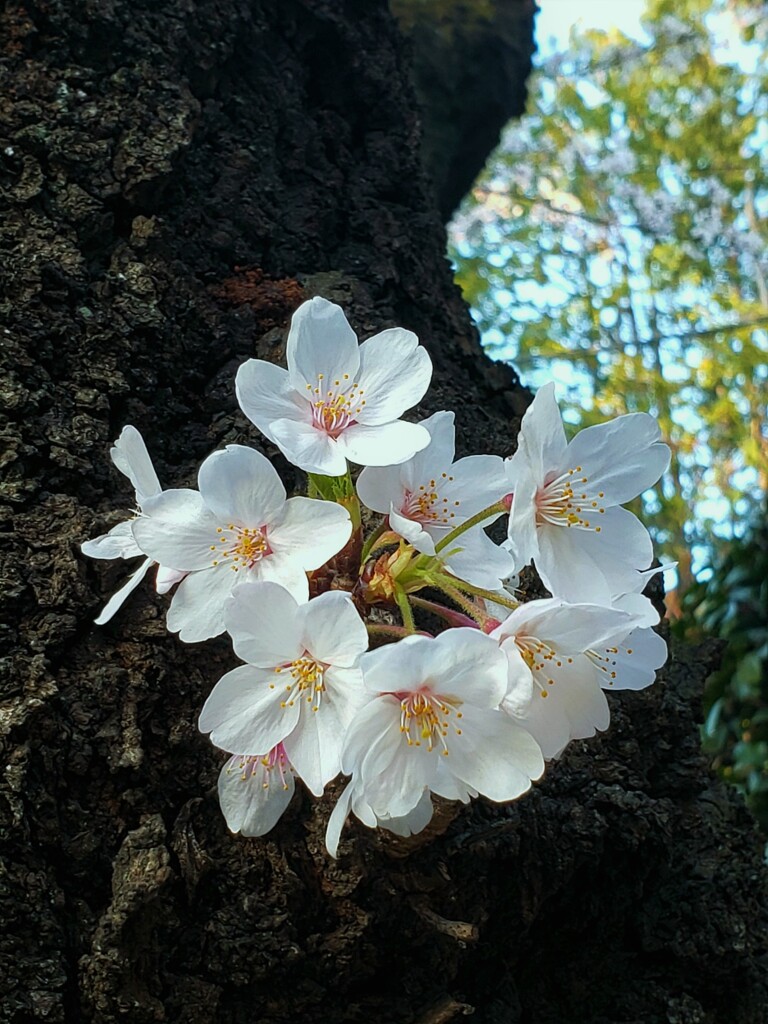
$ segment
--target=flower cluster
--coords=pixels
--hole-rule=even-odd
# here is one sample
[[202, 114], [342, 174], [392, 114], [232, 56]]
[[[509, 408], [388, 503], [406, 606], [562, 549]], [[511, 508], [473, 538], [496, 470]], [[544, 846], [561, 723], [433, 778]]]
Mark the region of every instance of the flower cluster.
[[[479, 455], [455, 459], [454, 414], [443, 410], [416, 424], [400, 418], [426, 394], [432, 371], [429, 357], [412, 333], [398, 328], [385, 331], [359, 344], [340, 307], [316, 297], [295, 312], [287, 339], [287, 370], [252, 358], [237, 373], [237, 397], [245, 414], [308, 478], [308, 496], [289, 496], [268, 458], [252, 448], [231, 444], [202, 462], [197, 489], [162, 490], [139, 432], [128, 425], [111, 450], [112, 460], [136, 488], [134, 516], [82, 547], [95, 558], [142, 558], [141, 564], [95, 620], [106, 623], [155, 564], [158, 593], [176, 588], [167, 614], [167, 627], [189, 643], [228, 633], [241, 664], [218, 680], [201, 711], [199, 728], [230, 756], [218, 779], [221, 806], [231, 831], [258, 837], [273, 828], [292, 798], [297, 778], [317, 797], [341, 772], [350, 778], [329, 819], [326, 845], [334, 857], [347, 816], [401, 835], [418, 834], [433, 817], [432, 795], [465, 803], [476, 796], [507, 802], [521, 796], [570, 742], [608, 728], [610, 714], [605, 690], [645, 688], [666, 658], [666, 645], [654, 630], [659, 615], [641, 592], [653, 572], [651, 540], [645, 528], [623, 505], [657, 481], [670, 459], [654, 418], [642, 413], [620, 417], [566, 438], [552, 384], [541, 389], [524, 416], [514, 456]], [[509, 583], [531, 563], [553, 596], [521, 603]], [[497, 545], [485, 528], [507, 515], [507, 540]], [[364, 467], [353, 481], [348, 462]]]

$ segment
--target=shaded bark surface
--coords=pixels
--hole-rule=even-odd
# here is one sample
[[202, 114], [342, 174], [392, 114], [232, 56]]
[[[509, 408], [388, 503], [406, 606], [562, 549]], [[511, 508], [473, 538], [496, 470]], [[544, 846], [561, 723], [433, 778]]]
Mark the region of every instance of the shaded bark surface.
[[447, 221], [468, 192], [507, 123], [524, 112], [533, 45], [534, 0], [414, 0], [390, 0], [392, 8], [413, 49], [413, 78], [423, 117], [423, 152], [426, 169], [432, 180], [440, 213]]
[[299, 798], [269, 838], [249, 841], [228, 834], [214, 794], [221, 758], [196, 731], [196, 715], [217, 677], [234, 663], [226, 640], [186, 647], [164, 631], [165, 600], [141, 589], [107, 629], [93, 627], [92, 617], [127, 574], [125, 564], [88, 562], [78, 545], [126, 516], [134, 495], [108, 462], [108, 445], [129, 421], [143, 431], [165, 486], [194, 485], [195, 467], [211, 449], [231, 441], [252, 444], [272, 455], [290, 487], [296, 476], [238, 414], [232, 374], [248, 355], [280, 360], [287, 317], [301, 299], [318, 293], [343, 303], [361, 336], [397, 323], [417, 331], [436, 363], [435, 383], [420, 411], [457, 409], [461, 449], [509, 453], [528, 397], [509, 370], [484, 360], [444, 256], [444, 231], [421, 169], [417, 120], [402, 40], [383, 2], [342, 0], [103, 0], [74, 7], [61, 0], [8, 4], [3, 21], [0, 127], [3, 274], [3, 656], [0, 775], [2, 1024], [159, 1021], [216, 1024], [352, 1021], [440, 1024], [473, 1012], [478, 1023], [766, 1021], [766, 880], [757, 837], [738, 799], [711, 780], [700, 757], [696, 726], [702, 682], [718, 652], [679, 650], [661, 683], [645, 694], [616, 695], [611, 733], [574, 749], [527, 798], [508, 808], [477, 802], [414, 849], [352, 825], [337, 863], [327, 859], [322, 841], [331, 801]]

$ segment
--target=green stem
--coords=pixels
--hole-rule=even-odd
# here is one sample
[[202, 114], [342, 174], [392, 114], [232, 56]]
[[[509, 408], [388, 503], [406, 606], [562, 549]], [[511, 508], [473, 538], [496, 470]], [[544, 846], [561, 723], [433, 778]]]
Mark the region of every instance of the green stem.
[[401, 626], [374, 623], [370, 623], [365, 625], [368, 632], [371, 636], [391, 636], [399, 639], [412, 634], [408, 630]]
[[456, 577], [441, 576], [432, 576], [436, 586], [448, 593], [447, 586], [495, 603], [511, 610], [517, 609], [520, 603], [514, 599], [473, 585]]
[[403, 621], [403, 626], [408, 633], [412, 633], [416, 632], [416, 627], [412, 609], [406, 594], [400, 587], [396, 587], [394, 595]]
[[435, 553], [438, 554], [453, 542], [457, 538], [465, 532], [488, 519], [495, 517], [506, 512], [507, 509], [503, 501], [499, 501], [475, 514], [463, 523], [456, 527], [443, 537], [435, 546]]
[[438, 603], [414, 595], [410, 595], [410, 600], [412, 605], [436, 616], [446, 622], [449, 626], [456, 627], [476, 626], [475, 620], [462, 612], [459, 612], [452, 608], [448, 608]]
[[491, 617], [481, 609], [473, 602], [456, 588], [448, 584], [440, 582], [440, 589], [470, 617], [474, 623], [481, 625]]

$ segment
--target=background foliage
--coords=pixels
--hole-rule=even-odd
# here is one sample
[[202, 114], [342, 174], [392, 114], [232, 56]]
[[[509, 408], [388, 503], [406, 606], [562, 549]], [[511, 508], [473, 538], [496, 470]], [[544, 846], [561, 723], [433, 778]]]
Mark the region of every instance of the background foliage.
[[546, 61], [534, 82], [528, 116], [512, 126], [452, 224], [451, 244], [458, 277], [493, 357], [512, 360], [531, 385], [553, 374], [569, 397], [569, 419], [579, 427], [624, 412], [647, 410], [657, 416], [674, 452], [668, 476], [644, 498], [645, 515], [664, 558], [677, 560], [679, 585], [669, 604], [683, 631], [707, 630], [727, 637], [731, 645], [723, 671], [713, 680], [707, 700], [706, 743], [724, 772], [741, 783], [768, 825], [768, 711], [765, 688], [766, 626], [764, 497], [768, 491], [768, 271], [766, 166], [768, 159], [768, 6], [744, 0], [649, 0], [641, 43], [613, 31], [573, 34], [569, 51]]

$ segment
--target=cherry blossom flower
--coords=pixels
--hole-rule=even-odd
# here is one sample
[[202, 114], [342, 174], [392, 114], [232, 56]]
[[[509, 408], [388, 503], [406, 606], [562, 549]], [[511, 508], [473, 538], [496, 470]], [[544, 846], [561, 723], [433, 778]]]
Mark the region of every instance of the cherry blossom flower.
[[632, 669], [625, 669], [624, 688], [634, 688], [634, 681], [645, 676], [651, 663], [658, 659], [658, 646], [643, 640], [635, 648], [619, 646], [632, 632], [645, 633], [635, 627], [645, 619], [630, 612], [586, 604], [571, 605], [558, 598], [529, 601], [514, 611], [490, 634], [508, 658], [508, 689], [501, 706], [536, 738], [546, 758], [558, 757], [570, 740], [587, 738], [608, 727], [611, 714], [602, 687], [622, 688], [620, 664], [631, 658]]
[[287, 342], [287, 370], [265, 361], [252, 359], [241, 365], [236, 378], [237, 397], [246, 416], [299, 468], [318, 475], [341, 476], [347, 472], [347, 459], [362, 465], [389, 465], [404, 461], [430, 442], [424, 427], [401, 420], [401, 414], [421, 400], [429, 385], [433, 368], [427, 353], [413, 333], [398, 327], [384, 331], [359, 344], [340, 307], [318, 296], [301, 305], [293, 316]]
[[332, 590], [300, 606], [285, 588], [268, 582], [239, 586], [227, 607], [224, 618], [237, 655], [248, 663], [226, 674], [217, 683], [204, 706], [199, 721], [200, 731], [209, 732], [213, 743], [226, 750], [254, 756], [281, 743], [294, 769], [314, 795], [321, 795], [327, 782], [340, 772], [341, 745], [348, 723], [365, 698], [358, 660], [368, 645], [367, 631], [348, 594]]
[[[110, 451], [111, 459], [119, 471], [128, 477], [134, 487], [137, 507], [140, 511], [147, 500], [161, 493], [162, 489], [140, 432], [134, 427], [129, 425], [125, 426]], [[82, 544], [81, 551], [90, 557], [101, 559], [127, 559], [141, 557], [144, 553], [137, 545], [132, 534], [132, 518], [118, 524], [105, 534]], [[95, 621], [99, 626], [109, 621], [143, 579], [150, 568], [158, 562], [146, 557], [127, 581], [109, 600]], [[166, 593], [173, 585], [184, 577], [185, 573], [157, 565], [156, 588], [159, 593]]]
[[[390, 527], [423, 553], [434, 555], [435, 545], [450, 531], [483, 509], [502, 499], [509, 489], [502, 458], [488, 455], [469, 456], [454, 462], [455, 446], [454, 412], [437, 412], [420, 424], [430, 433], [430, 444], [407, 461], [395, 466], [365, 468], [358, 477], [357, 488], [360, 499], [369, 509], [389, 516]], [[511, 556], [488, 537], [481, 525], [462, 534], [448, 555], [445, 567], [455, 575], [478, 587], [494, 589], [514, 571], [514, 562]]]
[[272, 829], [289, 805], [295, 790], [294, 771], [282, 745], [280, 742], [265, 755], [233, 755], [224, 765], [219, 775], [218, 792], [221, 807], [229, 830], [250, 837], [262, 836]]
[[341, 832], [350, 812], [369, 828], [382, 827], [396, 835], [406, 837], [420, 833], [432, 819], [433, 809], [429, 788], [425, 788], [416, 806], [404, 816], [394, 817], [386, 815], [378, 816], [366, 801], [360, 786], [351, 781], [340, 795], [329, 819], [326, 834], [326, 846], [331, 856], [336, 859]]
[[361, 661], [366, 689], [371, 698], [352, 720], [343, 746], [342, 769], [352, 776], [361, 804], [366, 804], [377, 818], [402, 818], [415, 809], [427, 789], [448, 799], [466, 800], [478, 792], [499, 802], [518, 798], [543, 771], [543, 755], [531, 735], [498, 709], [507, 688], [507, 662], [497, 645], [482, 633], [470, 628], [452, 628], [433, 638], [413, 635], [364, 655]]
[[533, 561], [544, 583], [553, 595], [572, 601], [610, 605], [611, 595], [629, 590], [637, 570], [646, 568], [652, 560], [652, 545], [647, 529], [622, 505], [654, 484], [669, 464], [669, 447], [659, 442], [660, 432], [656, 419], [645, 413], [630, 414], [580, 431], [571, 442], [567, 443], [552, 383], [540, 389], [523, 419], [516, 453], [506, 463], [510, 489], [515, 493], [510, 511], [508, 547], [519, 569]]
[[288, 498], [280, 478], [266, 457], [252, 449], [234, 444], [209, 456], [201, 466], [198, 479], [199, 490], [169, 490], [144, 502], [144, 515], [132, 524], [137, 545], [149, 556], [188, 572], [175, 594], [166, 620], [170, 631], [179, 631], [181, 640], [192, 642], [214, 637], [224, 630], [224, 604], [235, 588], [248, 581], [267, 580], [279, 582], [301, 602], [309, 599], [307, 572], [318, 568], [341, 550], [349, 538], [352, 526], [347, 511], [336, 503], [300, 497]]

